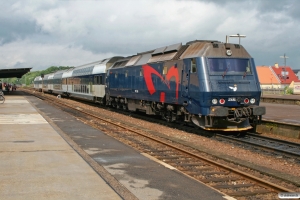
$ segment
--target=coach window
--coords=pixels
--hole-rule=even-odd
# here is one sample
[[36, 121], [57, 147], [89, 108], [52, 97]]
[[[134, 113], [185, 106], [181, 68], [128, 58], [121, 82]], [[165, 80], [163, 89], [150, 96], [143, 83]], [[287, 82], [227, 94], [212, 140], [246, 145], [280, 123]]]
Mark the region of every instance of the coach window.
[[101, 85], [105, 84], [103, 82], [103, 76], [101, 76], [103, 75], [99, 76], [99, 84]]
[[196, 64], [196, 60], [197, 59], [193, 58], [191, 60], [191, 73], [196, 73], [197, 71]]
[[98, 83], [98, 79], [97, 81], [98, 76], [94, 76], [94, 84], [97, 85]]

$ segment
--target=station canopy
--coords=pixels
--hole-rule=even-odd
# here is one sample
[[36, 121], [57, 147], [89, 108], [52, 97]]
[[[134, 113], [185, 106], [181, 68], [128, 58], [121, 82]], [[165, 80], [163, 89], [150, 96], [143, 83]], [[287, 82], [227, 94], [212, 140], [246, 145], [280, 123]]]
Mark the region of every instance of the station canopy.
[[13, 68], [11, 69], [0, 69], [0, 78], [13, 78], [15, 77], [20, 78], [25, 74], [31, 70], [33, 68]]

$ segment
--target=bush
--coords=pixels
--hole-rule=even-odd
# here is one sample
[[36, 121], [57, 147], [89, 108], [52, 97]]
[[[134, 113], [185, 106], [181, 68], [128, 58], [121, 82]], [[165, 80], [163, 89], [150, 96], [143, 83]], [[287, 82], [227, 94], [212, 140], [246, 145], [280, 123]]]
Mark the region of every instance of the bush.
[[293, 94], [293, 89], [291, 88], [286, 88], [288, 87], [285, 88], [286, 94]]

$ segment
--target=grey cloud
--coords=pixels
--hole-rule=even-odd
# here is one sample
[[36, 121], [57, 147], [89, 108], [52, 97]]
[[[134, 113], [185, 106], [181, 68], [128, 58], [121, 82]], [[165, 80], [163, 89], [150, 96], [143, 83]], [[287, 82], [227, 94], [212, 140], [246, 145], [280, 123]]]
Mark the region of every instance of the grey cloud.
[[[250, 8], [256, 8], [258, 11], [258, 15], [264, 14], [267, 13], [280, 13], [284, 12], [287, 16], [290, 16], [297, 19], [300, 19], [300, 14], [299, 10], [300, 6], [300, 1], [298, 0], [192, 0], [195, 1], [208, 3], [212, 3], [222, 7], [232, 8], [233, 12], [237, 12], [240, 10], [246, 10]], [[191, 0], [177, 0], [180, 1], [185, 1], [187, 2]], [[244, 5], [249, 5], [247, 6], [242, 6]]]
[[35, 22], [24, 19], [16, 18], [5, 18], [1, 17], [0, 20], [0, 28], [1, 26], [0, 33], [0, 44], [3, 44], [11, 42], [15, 40], [22, 39], [26, 39], [27, 36], [33, 35], [39, 32], [39, 28]]

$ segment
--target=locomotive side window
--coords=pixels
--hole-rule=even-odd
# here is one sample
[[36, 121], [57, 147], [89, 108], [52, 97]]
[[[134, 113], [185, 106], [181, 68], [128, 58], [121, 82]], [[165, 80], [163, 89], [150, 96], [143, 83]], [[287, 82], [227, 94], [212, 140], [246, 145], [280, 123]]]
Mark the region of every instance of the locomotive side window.
[[126, 70], [125, 73], [125, 77], [128, 77], [128, 70]]
[[167, 74], [167, 70], [168, 71], [166, 66], [164, 66], [163, 71], [163, 75]]
[[115, 74], [115, 78], [118, 78], [118, 73], [116, 72]]
[[191, 61], [191, 73], [196, 73], [197, 71], [196, 63], [196, 59], [194, 58], [192, 58]]
[[103, 85], [104, 83], [102, 74], [100, 77], [99, 75], [99, 84]]
[[140, 76], [143, 76], [143, 72], [141, 68], [140, 72]]

